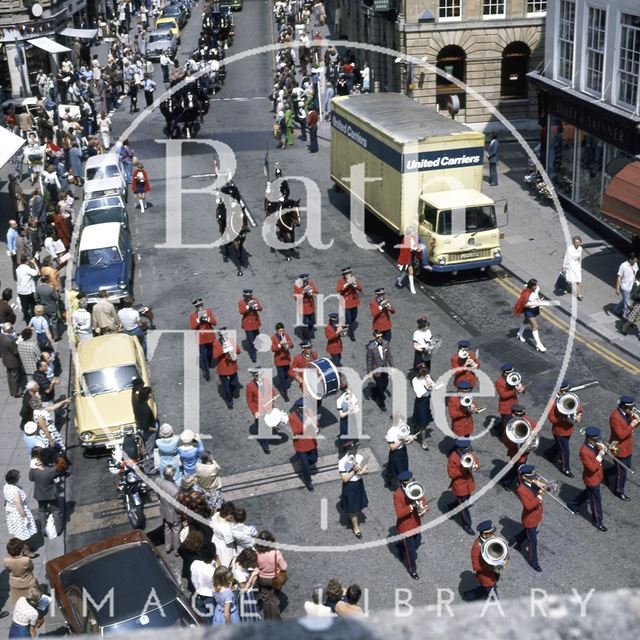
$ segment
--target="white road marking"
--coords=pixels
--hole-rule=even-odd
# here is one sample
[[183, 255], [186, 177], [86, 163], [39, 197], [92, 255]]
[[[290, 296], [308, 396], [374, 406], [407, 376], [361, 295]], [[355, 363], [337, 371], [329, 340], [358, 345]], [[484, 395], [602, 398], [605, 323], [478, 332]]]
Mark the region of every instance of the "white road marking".
[[320, 502], [320, 508], [321, 506], [320, 515], [320, 525], [322, 531], [327, 530], [328, 526], [328, 503], [327, 499], [323, 497]]

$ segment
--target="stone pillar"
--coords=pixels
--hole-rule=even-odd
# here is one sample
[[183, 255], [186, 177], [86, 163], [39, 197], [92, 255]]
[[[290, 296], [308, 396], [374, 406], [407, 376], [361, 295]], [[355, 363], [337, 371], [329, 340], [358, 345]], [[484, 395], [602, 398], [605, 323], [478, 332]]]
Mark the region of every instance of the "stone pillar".
[[[27, 70], [27, 65], [22, 43], [12, 43], [6, 42], [5, 44], [8, 67], [11, 84], [11, 94], [14, 98], [19, 96], [24, 97], [31, 95]], [[22, 59], [22, 64], [18, 61]]]

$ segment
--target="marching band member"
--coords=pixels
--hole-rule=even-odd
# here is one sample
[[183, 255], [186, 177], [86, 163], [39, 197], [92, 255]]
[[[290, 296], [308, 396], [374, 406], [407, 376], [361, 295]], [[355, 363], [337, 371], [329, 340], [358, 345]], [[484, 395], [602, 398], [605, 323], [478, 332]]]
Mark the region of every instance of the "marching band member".
[[604, 477], [602, 463], [606, 451], [601, 441], [601, 431], [598, 427], [590, 426], [585, 429], [585, 441], [580, 450], [580, 459], [583, 465], [583, 481], [586, 487], [575, 498], [566, 504], [576, 515], [580, 506], [589, 499], [594, 525], [599, 531], [608, 532], [607, 528], [603, 523], [602, 501], [600, 487]]
[[342, 341], [342, 337], [346, 332], [346, 328], [340, 327], [337, 325], [339, 314], [334, 312], [328, 314], [328, 323], [325, 327], [325, 334], [327, 341], [327, 347], [326, 349], [332, 361], [337, 367], [341, 367], [341, 356], [343, 348]]
[[428, 319], [424, 316], [417, 319], [417, 328], [412, 335], [414, 354], [413, 370], [417, 369], [418, 365], [424, 364], [427, 373], [430, 373], [431, 365], [431, 356], [433, 335], [429, 327]]
[[348, 327], [348, 335], [351, 341], [355, 341], [355, 328], [360, 302], [359, 294], [363, 291], [362, 286], [357, 278], [353, 275], [351, 267], [346, 267], [341, 270], [341, 276], [337, 283], [336, 292], [342, 296], [345, 312], [345, 321]]
[[315, 337], [315, 328], [316, 318], [315, 314], [316, 308], [316, 302], [315, 297], [319, 291], [314, 281], [310, 279], [308, 273], [303, 273], [298, 276], [294, 283], [293, 290], [293, 294], [296, 300], [302, 300], [303, 328], [303, 338], [306, 340]]
[[427, 451], [429, 448], [427, 433], [427, 427], [433, 420], [430, 404], [430, 399], [431, 391], [434, 387], [434, 383], [428, 372], [428, 368], [425, 363], [419, 363], [415, 375], [412, 380], [412, 385], [415, 395], [413, 415], [413, 419], [414, 425], [417, 429], [422, 449]]
[[[424, 497], [414, 501], [406, 495], [405, 489], [413, 479], [411, 471], [407, 470], [400, 473], [397, 479], [399, 484], [394, 493], [393, 498], [396, 517], [396, 530], [398, 534], [405, 534], [418, 529], [422, 525], [421, 518], [429, 509], [428, 503]], [[406, 535], [397, 544], [400, 555], [403, 559], [410, 575], [415, 580], [419, 579], [416, 563], [418, 549], [421, 544], [421, 534], [419, 530], [411, 535]]]
[[570, 383], [564, 379], [561, 384], [555, 401], [551, 404], [548, 415], [552, 428], [552, 432], [555, 442], [554, 451], [551, 452], [554, 458], [558, 453], [560, 460], [560, 469], [565, 476], [573, 478], [574, 476], [570, 469], [570, 458], [569, 441], [574, 429], [574, 423], [578, 423], [581, 421], [583, 412], [582, 403], [579, 403], [575, 413], [571, 416], [561, 413], [558, 408], [558, 400], [567, 393], [570, 387]]
[[294, 436], [293, 443], [294, 448], [301, 469], [303, 480], [308, 491], [313, 492], [314, 490], [311, 478], [311, 466], [315, 465], [318, 459], [317, 441], [315, 437], [312, 437], [312, 431], [317, 434], [318, 426], [318, 421], [316, 416], [315, 424], [311, 424], [311, 417], [304, 414], [303, 403], [303, 399], [301, 398], [294, 402], [294, 409], [289, 415], [289, 422]]
[[390, 349], [389, 343], [384, 339], [383, 334], [380, 330], [374, 330], [373, 335], [374, 339], [367, 344], [367, 368], [368, 378], [373, 380], [375, 385], [372, 391], [372, 398], [378, 405], [382, 411], [386, 411], [386, 391], [389, 381], [389, 376], [387, 372], [376, 372], [375, 370], [382, 367], [390, 368], [394, 366], [393, 358]]
[[346, 379], [342, 377], [340, 385], [341, 394], [337, 397], [337, 407], [339, 418], [339, 429], [338, 448], [341, 453], [345, 453], [350, 447], [359, 443], [359, 438], [350, 438], [349, 429], [349, 416], [359, 413], [360, 409], [357, 400], [349, 389]]
[[235, 393], [239, 390], [240, 386], [238, 378], [238, 368], [237, 357], [241, 352], [240, 347], [236, 345], [225, 335], [226, 327], [220, 327], [218, 334], [218, 338], [213, 345], [213, 358], [217, 363], [217, 371], [221, 381], [223, 389], [223, 396], [228, 409], [233, 409], [233, 398]]
[[245, 332], [248, 346], [247, 350], [252, 362], [256, 363], [257, 352], [255, 346], [255, 341], [260, 332], [261, 321], [258, 313], [264, 309], [258, 298], [253, 296], [253, 289], [243, 289], [243, 298], [239, 303], [239, 312], [242, 316], [241, 327]]
[[288, 389], [290, 385], [289, 373], [292, 361], [291, 351], [294, 347], [292, 339], [285, 331], [284, 324], [279, 322], [275, 326], [276, 333], [271, 337], [271, 350], [274, 354], [274, 364], [276, 367], [278, 377], [280, 392], [284, 400], [288, 403]]
[[482, 557], [481, 551], [483, 542], [496, 534], [496, 529], [490, 520], [480, 522], [476, 529], [479, 535], [474, 542], [471, 549], [471, 563], [477, 580], [479, 584], [475, 589], [464, 594], [466, 600], [484, 599], [488, 598], [492, 590], [497, 598], [497, 583], [500, 577], [500, 573], [496, 571], [495, 567], [486, 563]]
[[525, 330], [530, 326], [536, 346], [536, 350], [542, 352], [546, 352], [546, 348], [542, 343], [539, 336], [538, 323], [537, 318], [540, 313], [540, 306], [543, 299], [536, 279], [530, 279], [525, 287], [522, 291], [514, 307], [515, 316], [524, 315], [523, 322], [517, 333], [517, 338], [522, 342], [526, 342], [524, 335]]
[[392, 335], [392, 322], [389, 314], [395, 314], [396, 310], [391, 304], [386, 297], [384, 288], [380, 287], [375, 290], [375, 298], [370, 302], [369, 307], [372, 318], [372, 330], [381, 332], [385, 341], [390, 342]]
[[501, 426], [501, 436], [504, 440], [504, 429], [512, 416], [511, 411], [511, 407], [518, 402], [518, 392], [523, 393], [525, 388], [521, 385], [515, 386], [510, 385], [507, 381], [509, 374], [514, 372], [514, 366], [510, 363], [505, 363], [501, 365], [502, 375], [496, 380], [495, 385], [496, 391], [499, 399], [498, 412], [502, 421]]
[[[254, 426], [259, 429], [258, 420], [273, 408], [273, 401], [276, 397], [271, 381], [263, 376], [262, 368], [250, 368], [249, 371], [252, 377], [251, 381], [246, 385], [246, 403], [255, 420]], [[266, 454], [270, 454], [269, 443], [269, 439], [258, 439], [258, 443]]]
[[362, 455], [357, 452], [357, 444], [351, 447], [339, 461], [338, 468], [342, 482], [341, 501], [341, 506], [347, 514], [354, 536], [359, 539], [363, 539], [359, 524], [359, 513], [368, 506], [368, 499], [362, 477], [369, 473], [368, 465], [363, 464], [364, 459]]
[[397, 266], [401, 272], [396, 281], [396, 286], [400, 288], [403, 284], [404, 278], [408, 275], [410, 293], [416, 295], [414, 283], [414, 277], [413, 262], [414, 258], [422, 261], [422, 250], [419, 244], [418, 235], [414, 228], [410, 226], [406, 228], [402, 241], [397, 261]]
[[407, 445], [415, 440], [415, 436], [403, 434], [401, 426], [408, 430], [408, 427], [401, 416], [395, 415], [393, 423], [386, 432], [385, 439], [388, 445], [388, 460], [386, 468], [385, 477], [386, 482], [389, 486], [395, 478], [396, 480], [402, 472], [409, 470]]
[[301, 343], [301, 353], [297, 354], [293, 359], [289, 371], [289, 376], [297, 381], [300, 387], [301, 393], [305, 393], [304, 373], [303, 372], [307, 364], [318, 359], [318, 354], [312, 348], [311, 342], [307, 340]]
[[451, 369], [455, 369], [454, 378], [454, 385], [457, 385], [458, 381], [463, 380], [467, 381], [471, 386], [471, 390], [477, 385], [477, 378], [473, 370], [480, 368], [480, 362], [475, 352], [470, 349], [471, 345], [470, 341], [465, 339], [458, 342], [458, 351], [451, 357]]
[[460, 380], [455, 383], [457, 388], [458, 395], [447, 397], [447, 405], [449, 416], [451, 420], [451, 429], [457, 437], [468, 438], [473, 432], [474, 427], [473, 420], [473, 414], [478, 411], [473, 402], [470, 406], [463, 406], [462, 402], [462, 398], [470, 393], [472, 389], [471, 384], [466, 380]]
[[[627, 396], [620, 397], [618, 406], [611, 414], [609, 421], [611, 431], [610, 436], [610, 442], [617, 441], [618, 452], [616, 456], [623, 464], [630, 467], [632, 460], [633, 441], [632, 437], [634, 429], [638, 426], [639, 422], [634, 412], [635, 397]], [[627, 476], [627, 470], [615, 463], [615, 495], [624, 501], [628, 501], [631, 499], [624, 493]]]
[[514, 546], [519, 550], [526, 539], [528, 548], [528, 562], [537, 573], [542, 571], [538, 561], [537, 544], [537, 529], [543, 518], [543, 499], [544, 491], [535, 482], [535, 469], [534, 465], [523, 464], [518, 467], [519, 482], [516, 488], [516, 493], [523, 507], [521, 516], [522, 530], [509, 541], [509, 546]]
[[[517, 475], [517, 468], [521, 465], [526, 464], [530, 450], [526, 450], [514, 463], [507, 474], [503, 478], [500, 482], [501, 486], [509, 491], [512, 487]], [[520, 419], [525, 421], [529, 424], [532, 434], [537, 427], [537, 423], [533, 419], [526, 415], [526, 411], [523, 405], [515, 404], [511, 408], [512, 418]], [[514, 442], [509, 439], [505, 431], [504, 439], [504, 443], [507, 448], [507, 455], [512, 461], [517, 454], [522, 445]]]
[[206, 381], [210, 381], [210, 370], [213, 366], [213, 345], [217, 339], [213, 330], [217, 323], [217, 321], [211, 309], [203, 307], [203, 298], [197, 298], [192, 303], [195, 309], [190, 315], [190, 328], [199, 332], [198, 336], [199, 354], [199, 360], [200, 368]]
[[[472, 452], [470, 439], [464, 438], [457, 438], [454, 442], [454, 446], [448, 457], [447, 470], [448, 475], [451, 480], [450, 488], [456, 499], [456, 503], [453, 503], [452, 508], [468, 501], [472, 492], [475, 491], [475, 483], [472, 472], [480, 467], [476, 456]], [[472, 522], [468, 506], [461, 511], [461, 518], [463, 529], [466, 533], [473, 535]], [[470, 455], [474, 458], [471, 466], [467, 466], [463, 465], [463, 457]]]

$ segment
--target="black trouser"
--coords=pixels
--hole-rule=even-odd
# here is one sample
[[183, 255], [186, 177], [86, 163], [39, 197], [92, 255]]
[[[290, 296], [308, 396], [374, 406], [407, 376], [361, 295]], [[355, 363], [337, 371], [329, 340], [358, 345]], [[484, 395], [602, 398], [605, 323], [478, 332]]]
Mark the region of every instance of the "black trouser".
[[373, 377], [375, 385], [372, 390], [372, 398], [381, 406], [385, 404], [385, 392], [388, 386], [389, 382], [389, 378], [388, 373], [382, 372], [374, 375]]
[[357, 320], [358, 310], [358, 306], [349, 309], [345, 309], [345, 321], [348, 326], [348, 334], [350, 338], [355, 338], [355, 327]]
[[512, 542], [519, 547], [526, 541], [528, 545], [528, 560], [531, 565], [535, 566], [539, 564], [537, 550], [537, 527], [531, 528], [524, 528], [513, 538]]
[[210, 380], [210, 372], [213, 348], [213, 346], [210, 342], [206, 344], [199, 344], [199, 363], [205, 380], [208, 381]]
[[29, 294], [18, 294], [20, 301], [23, 313], [23, 317], [25, 324], [29, 324], [30, 320], [34, 316], [35, 298], [35, 293]]
[[595, 526], [601, 526], [603, 522], [602, 502], [601, 497], [600, 485], [588, 486], [582, 491], [572, 500], [567, 503], [570, 509], [576, 511], [584, 502], [589, 501], [591, 507], [593, 519]]

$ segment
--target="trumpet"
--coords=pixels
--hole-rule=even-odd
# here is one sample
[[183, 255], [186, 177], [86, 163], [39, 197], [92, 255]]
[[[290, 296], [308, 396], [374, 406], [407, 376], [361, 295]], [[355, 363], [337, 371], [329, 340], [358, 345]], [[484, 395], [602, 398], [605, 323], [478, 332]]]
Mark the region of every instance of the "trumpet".
[[314, 295], [313, 288], [311, 285], [308, 284], [304, 286], [303, 291], [303, 295], [306, 296], [312, 296]]
[[418, 515], [421, 517], [427, 513], [429, 509], [428, 503], [424, 499], [425, 492], [423, 485], [414, 480], [403, 487], [403, 490], [406, 496], [412, 501], [414, 510], [417, 510]]
[[248, 311], [249, 310], [250, 310], [254, 311], [258, 309], [258, 304], [257, 300], [251, 298], [247, 304]]
[[495, 571], [499, 572], [507, 566], [510, 556], [508, 543], [506, 539], [501, 536], [495, 535], [481, 542], [481, 555], [484, 562], [493, 567]]
[[556, 400], [556, 407], [559, 412], [567, 417], [572, 422], [577, 419], [577, 412], [580, 404], [579, 397], [574, 393], [565, 393]]
[[347, 335], [349, 329], [348, 325], [339, 325], [337, 328], [337, 332], [340, 336], [344, 336]]
[[478, 470], [480, 467], [479, 461], [477, 457], [474, 453], [465, 453], [461, 458], [461, 464], [463, 468], [469, 469], [472, 471]]
[[203, 322], [208, 323], [212, 322], [206, 309], [200, 309], [198, 313], [198, 321], [202, 323]]
[[[640, 425], [640, 409], [634, 406], [631, 411], [631, 415], [633, 420], [636, 420]], [[635, 428], [639, 425], [635, 425], [637, 426], [633, 428]]]
[[228, 340], [226, 338], [223, 333], [219, 333], [219, 338], [221, 342], [222, 346], [223, 353], [228, 354], [232, 361], [237, 361], [237, 356], [236, 351], [234, 345]]
[[357, 281], [355, 277], [352, 273], [350, 273], [346, 275], [345, 282], [346, 285], [355, 288], [357, 285]]
[[285, 334], [279, 335], [280, 339], [280, 345], [283, 350], [288, 351], [289, 351], [289, 348]]
[[391, 305], [385, 294], [381, 299], [379, 303], [379, 306], [384, 309], [390, 309]]
[[474, 403], [472, 395], [466, 395], [461, 398], [460, 403], [462, 406], [468, 409], [470, 413], [478, 414], [486, 410], [486, 407], [480, 408]]

